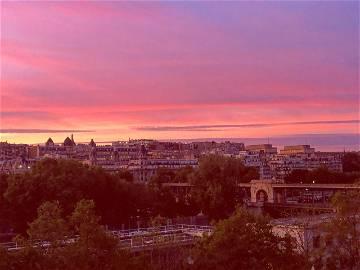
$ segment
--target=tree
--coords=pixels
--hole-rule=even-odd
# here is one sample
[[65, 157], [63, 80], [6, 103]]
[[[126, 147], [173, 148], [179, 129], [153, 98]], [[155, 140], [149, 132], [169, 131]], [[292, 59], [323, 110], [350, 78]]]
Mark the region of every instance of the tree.
[[350, 153], [345, 153], [342, 160], [343, 167], [343, 171], [346, 172], [360, 172], [360, 154], [355, 152], [348, 152]]
[[189, 166], [188, 166], [186, 167], [185, 167], [176, 172], [175, 176], [174, 177], [173, 182], [178, 183], [189, 183], [190, 181], [190, 176], [194, 173], [195, 169]]
[[123, 224], [127, 224], [130, 216], [137, 215], [137, 208], [144, 212], [153, 207], [152, 195], [147, 188], [142, 185], [131, 183], [124, 180], [118, 175], [112, 175], [97, 167], [89, 167], [72, 160], [62, 160], [44, 159], [36, 164], [30, 172], [23, 174], [18, 174], [9, 176], [5, 183], [1, 177], [0, 186], [0, 190], [4, 196], [0, 198], [0, 219], [6, 219], [10, 226], [18, 232], [24, 233], [28, 223], [35, 219], [37, 209], [44, 201], [58, 201], [62, 207], [64, 214], [69, 215], [74, 208], [76, 202], [84, 198], [94, 200], [97, 206], [97, 211], [102, 217], [102, 221], [108, 225], [119, 227]]
[[187, 167], [189, 168], [184, 168], [178, 171], [176, 171], [166, 168], [159, 168], [156, 173], [151, 179], [149, 183], [149, 188], [153, 193], [154, 197], [154, 207], [155, 213], [165, 217], [186, 216], [197, 214], [196, 209], [197, 211], [196, 204], [195, 206], [187, 195], [189, 194], [176, 194], [168, 187], [163, 185], [164, 183], [185, 182], [193, 172], [193, 168]]
[[9, 217], [11, 214], [10, 207], [8, 202], [4, 196], [4, 194], [6, 191], [8, 187], [8, 183], [9, 175], [1, 173], [0, 174], [0, 232], [8, 232], [11, 228]]
[[46, 202], [41, 205], [38, 209], [38, 217], [33, 222], [29, 224], [29, 228], [26, 232], [31, 240], [36, 240], [49, 241], [53, 243], [64, 240], [65, 236], [68, 235], [68, 229], [65, 221], [62, 217], [62, 210], [60, 206], [58, 201], [53, 202]]
[[296, 169], [289, 174], [290, 175], [285, 176], [284, 180], [285, 180], [286, 183], [311, 183], [309, 177], [310, 179], [309, 174], [310, 173], [308, 170]]
[[0, 250], [0, 269], [41, 269], [58, 270], [62, 269], [75, 270], [83, 270], [104, 269], [108, 270], [137, 269], [148, 269], [148, 266], [144, 264], [141, 260], [132, 258], [126, 250], [120, 248], [118, 244], [118, 239], [106, 232], [104, 228], [99, 223], [100, 218], [96, 214], [94, 201], [89, 200], [82, 200], [77, 203], [74, 211], [68, 219], [63, 219], [61, 208], [57, 202], [46, 202], [39, 207], [38, 212], [38, 217], [30, 224], [28, 229], [29, 239], [20, 236], [16, 239], [22, 247], [18, 250], [13, 252], [8, 252], [4, 250]]
[[209, 155], [200, 160], [199, 168], [191, 176], [191, 183], [193, 186], [191, 196], [201, 208], [203, 212], [211, 218], [216, 219], [227, 217], [234, 211], [236, 205], [242, 202], [242, 198], [239, 196], [238, 187], [238, 183], [245, 182], [249, 182], [253, 177], [258, 175], [254, 169], [245, 167], [240, 160], [234, 158], [230, 158], [217, 155]]
[[286, 183], [313, 183], [313, 182], [326, 184], [329, 183], [344, 183], [351, 184], [357, 181], [360, 177], [360, 172], [338, 172], [332, 171], [325, 167], [321, 167], [314, 170], [297, 170], [299, 169], [294, 170], [284, 179]]
[[273, 234], [267, 218], [259, 215], [253, 215], [242, 208], [238, 208], [233, 216], [228, 219], [219, 222], [216, 226], [212, 234], [204, 237], [195, 248], [193, 252], [194, 256], [194, 269], [215, 269], [219, 270], [224, 269], [228, 270], [247, 269], [300, 269], [303, 264], [302, 257], [295, 253], [293, 243], [289, 237], [281, 238]]
[[96, 216], [94, 202], [90, 200], [82, 200], [77, 203], [76, 207], [69, 220], [70, 223], [75, 233], [79, 238], [71, 245], [66, 246], [65, 252], [68, 258], [66, 266], [66, 269], [113, 269], [129, 269], [132, 267], [129, 259], [127, 253], [118, 247], [118, 239], [108, 234], [99, 223], [100, 217]]
[[149, 183], [150, 186], [157, 186], [159, 189], [163, 183], [169, 183], [173, 182], [175, 177], [175, 173], [173, 170], [166, 168], [161, 167], [157, 169], [155, 175], [152, 176]]
[[341, 193], [337, 193], [332, 200], [333, 205], [337, 212], [334, 218], [324, 225], [324, 242], [319, 251], [319, 256], [318, 263], [323, 265], [328, 269], [360, 269], [360, 194], [357, 190], [346, 194]]
[[120, 170], [116, 175], [119, 179], [123, 179], [128, 182], [133, 182], [133, 176], [131, 172], [127, 170]]

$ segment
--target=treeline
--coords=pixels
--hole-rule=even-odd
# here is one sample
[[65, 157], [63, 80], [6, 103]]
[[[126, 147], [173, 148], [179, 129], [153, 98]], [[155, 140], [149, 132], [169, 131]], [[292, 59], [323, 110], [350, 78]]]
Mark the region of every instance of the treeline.
[[326, 166], [310, 171], [308, 170], [294, 170], [284, 179], [286, 183], [317, 183], [326, 184], [337, 183], [352, 184], [360, 181], [360, 154], [355, 152], [350, 152], [343, 155], [342, 162], [343, 172], [337, 172], [329, 170]]
[[[0, 246], [0, 269], [14, 270], [23, 269], [54, 270], [58, 269], [91, 270], [102, 269], [106, 270], [127, 269], [131, 270], [140, 269], [158, 270], [163, 269], [171, 270], [208, 269], [227, 270], [250, 269], [275, 269], [279, 270], [296, 269], [360, 269], [360, 236], [359, 232], [360, 220], [358, 214], [360, 210], [360, 193], [348, 193], [335, 195], [333, 202], [337, 212], [333, 218], [318, 228], [323, 231], [317, 245], [312, 249], [307, 249], [304, 242], [299, 243], [299, 238], [293, 238], [289, 235], [281, 236], [274, 233], [268, 218], [261, 215], [252, 214], [243, 208], [238, 208], [228, 219], [220, 220], [215, 226], [213, 233], [205, 236], [196, 243], [194, 247], [177, 247], [165, 249], [156, 249], [151, 251], [136, 254], [119, 247], [117, 239], [106, 231], [99, 223], [100, 218], [96, 215], [94, 202], [90, 200], [82, 200], [77, 203], [73, 211], [69, 216], [65, 216], [59, 202], [55, 201], [43, 203], [38, 209], [36, 219], [29, 224], [26, 236], [18, 236], [15, 240], [22, 248], [15, 251], [8, 251]], [[34, 246], [34, 240], [42, 241], [43, 245]]]
[[[241, 162], [235, 159], [216, 156], [209, 156], [201, 159], [199, 169], [186, 168], [177, 172], [161, 168], [153, 178], [148, 186], [132, 182], [131, 174], [125, 171], [115, 174], [110, 174], [98, 167], [90, 167], [73, 160], [63, 160], [45, 159], [37, 163], [30, 172], [23, 174], [1, 175], [0, 182], [0, 230], [5, 231], [13, 230], [22, 233], [26, 231], [27, 224], [35, 219], [37, 208], [43, 203], [49, 201], [58, 201], [65, 215], [69, 215], [74, 209], [76, 203], [82, 199], [92, 199], [96, 205], [96, 212], [101, 218], [102, 223], [115, 228], [134, 226], [137, 220], [145, 220], [158, 215], [166, 217], [191, 216], [202, 212], [212, 219], [228, 216], [235, 208], [236, 203], [241, 202], [235, 196], [236, 183], [253, 179], [258, 177], [256, 170], [244, 167]], [[192, 182], [198, 187], [189, 195], [179, 196], [173, 193], [170, 188], [162, 187], [163, 182]]]
[[328, 184], [335, 183], [352, 184], [360, 181], [360, 171], [344, 172], [335, 172], [330, 170], [325, 167], [321, 167], [312, 171], [304, 170], [294, 170], [284, 179], [286, 183], [311, 183]]
[[[147, 269], [146, 264], [141, 262], [141, 257], [131, 258], [128, 250], [120, 249], [118, 243], [118, 239], [105, 231], [103, 226], [99, 224], [100, 217], [95, 214], [95, 203], [91, 200], [82, 200], [77, 203], [73, 212], [65, 219], [63, 211], [58, 201], [43, 203], [38, 209], [38, 216], [33, 222], [29, 223], [26, 237], [18, 236], [14, 239], [20, 248], [18, 250], [8, 251], [4, 248], [0, 248], [0, 269], [9, 270], [54, 269], [82, 270], [101, 269]], [[36, 246], [36, 243], [42, 243]]]
[[[302, 257], [294, 252], [292, 239], [288, 237], [282, 238], [273, 234], [267, 219], [261, 216], [255, 216], [240, 208], [228, 220], [224, 220], [218, 223], [213, 234], [205, 237], [194, 247], [159, 250], [155, 254], [147, 252], [140, 254], [131, 254], [129, 250], [123, 249], [118, 245], [118, 239], [107, 232], [99, 222], [100, 218], [95, 214], [95, 203], [91, 200], [82, 200], [77, 203], [73, 212], [66, 217], [58, 201], [48, 202], [43, 203], [38, 209], [36, 219], [29, 224], [26, 235], [16, 237], [15, 241], [21, 248], [14, 251], [8, 251], [0, 247], [0, 269], [67, 269], [71, 270], [118, 269], [206, 269], [284, 269], [299, 267], [303, 264]], [[34, 245], [40, 241], [41, 245]]]
[[360, 172], [360, 152], [347, 152], [349, 153], [345, 153], [342, 159], [343, 171], [346, 172]]
[[[195, 169], [190, 167], [177, 171], [163, 168], [159, 169], [148, 185], [137, 184], [133, 182], [132, 175], [127, 171], [122, 171], [116, 174], [110, 174], [98, 167], [90, 167], [73, 160], [61, 160], [45, 159], [37, 163], [30, 172], [24, 174], [0, 175], [0, 232], [12, 230], [16, 232], [25, 232], [28, 223], [36, 218], [36, 210], [43, 202], [55, 200], [59, 202], [65, 214], [69, 215], [74, 209], [76, 202], [82, 199], [90, 199], [95, 202], [97, 214], [102, 217], [102, 223], [115, 228], [135, 226], [138, 219], [142, 222], [159, 215], [170, 218], [195, 215], [202, 213], [208, 216], [210, 220], [216, 220], [228, 217], [234, 210], [236, 205], [242, 204], [243, 194], [238, 190], [237, 183], [248, 182], [259, 177], [257, 170], [253, 168], [245, 167], [239, 159], [224, 157], [216, 155], [210, 155], [200, 159], [199, 168]], [[291, 183], [313, 183], [353, 183], [358, 181], [360, 177], [360, 159], [358, 153], [348, 153], [344, 155], [343, 162], [344, 173], [332, 172], [325, 168], [310, 171], [294, 170], [284, 181]], [[192, 184], [191, 194], [174, 194], [171, 189], [162, 185], [166, 182], [186, 182]]]
[[294, 170], [284, 179], [286, 183], [301, 183], [308, 184], [312, 183], [325, 184], [352, 184], [360, 181], [360, 154], [356, 152], [351, 152], [343, 154], [345, 155], [342, 158], [342, 164], [343, 172], [337, 172], [329, 170], [326, 166], [310, 171], [308, 170]]
[[69, 215], [73, 210], [76, 203], [82, 199], [92, 199], [96, 204], [97, 213], [101, 216], [104, 223], [111, 225], [118, 225], [126, 222], [131, 215], [138, 215], [137, 208], [144, 213], [149, 206], [152, 194], [148, 192], [144, 186], [132, 184], [116, 175], [109, 174], [100, 168], [85, 166], [78, 162], [71, 160], [64, 160], [44, 159], [36, 164], [30, 172], [24, 174], [2, 175], [0, 183], [0, 191], [2, 195], [0, 199], [0, 215], [1, 225], [12, 229], [17, 232], [25, 232], [28, 222], [32, 221], [36, 216], [36, 209], [43, 203], [47, 201], [58, 201], [64, 211], [65, 215]]
[[[254, 179], [258, 179], [259, 175], [257, 169], [249, 167], [245, 167], [242, 162], [238, 159], [214, 155], [209, 155], [200, 159], [198, 169], [186, 168], [180, 171], [176, 172], [166, 169], [162, 169], [158, 170], [155, 176], [151, 180], [150, 187], [155, 187], [160, 195], [159, 201], [164, 201], [166, 197], [171, 197], [171, 189], [162, 186], [163, 183], [174, 182], [183, 182], [190, 183], [192, 186], [190, 194], [184, 194], [176, 196], [177, 202], [189, 209], [196, 209], [196, 211], [201, 211], [211, 219], [216, 220], [227, 217], [235, 210], [236, 205], [242, 204], [243, 197], [238, 187], [238, 183], [244, 183], [249, 182]], [[167, 205], [170, 209], [171, 204]]]
[[[99, 218], [95, 212], [95, 203], [91, 200], [81, 200], [76, 205], [74, 210], [68, 217], [64, 217], [63, 211], [58, 201], [44, 203], [38, 208], [37, 217], [33, 222], [29, 223], [26, 236], [17, 236], [15, 240], [21, 248], [14, 251], [8, 251], [0, 247], [0, 269], [22, 269], [26, 270], [35, 269], [46, 270], [65, 269], [74, 270], [127, 269], [131, 270], [140, 269], [158, 270], [163, 269], [284, 269], [293, 269], [301, 267], [304, 261], [302, 256], [293, 251], [294, 243], [290, 237], [279, 237], [273, 234], [267, 219], [261, 216], [253, 215], [240, 208], [228, 220], [224, 220], [218, 223], [213, 234], [207, 236], [193, 247], [176, 247], [137, 254], [132, 253], [128, 250], [120, 248], [117, 238], [108, 233], [99, 223]], [[42, 245], [34, 245], [40, 241]]]

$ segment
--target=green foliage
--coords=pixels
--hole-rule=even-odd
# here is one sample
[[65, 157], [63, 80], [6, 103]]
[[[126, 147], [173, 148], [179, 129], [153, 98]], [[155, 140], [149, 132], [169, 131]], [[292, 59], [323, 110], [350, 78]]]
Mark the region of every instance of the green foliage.
[[149, 183], [149, 186], [153, 193], [155, 197], [154, 206], [154, 212], [162, 216], [170, 217], [181, 216], [186, 216], [193, 215], [197, 214], [197, 210], [196, 205], [192, 202], [190, 197], [188, 197], [188, 194], [174, 194], [170, 188], [162, 185], [165, 183], [183, 182], [190, 178], [194, 170], [189, 167], [180, 170], [176, 171], [166, 168], [159, 168], [156, 173], [151, 179]]
[[120, 178], [118, 179], [123, 179], [128, 182], [133, 182], [134, 178], [133, 180], [133, 175], [127, 170], [122, 170], [118, 172], [117, 171], [116, 177]]
[[[27, 240], [19, 236], [18, 240], [25, 247], [14, 252], [8, 252], [0, 249], [1, 269], [66, 269], [71, 270], [114, 269], [147, 269], [146, 265], [137, 259], [132, 259], [128, 252], [118, 247], [118, 239], [107, 233], [99, 223], [100, 218], [96, 215], [94, 202], [90, 200], [81, 200], [76, 206], [71, 216], [66, 220], [61, 217], [62, 210], [57, 202], [46, 202], [39, 207], [37, 219], [32, 222], [28, 231], [30, 238]], [[38, 240], [45, 241], [49, 244], [41, 248], [34, 246], [34, 236]]]
[[54, 242], [60, 239], [63, 239], [68, 232], [67, 227], [65, 221], [62, 217], [62, 210], [60, 206], [58, 201], [54, 202], [46, 202], [41, 205], [38, 209], [38, 217], [33, 222], [29, 224], [29, 228], [27, 231], [30, 239], [35, 240], [40, 239], [42, 240]]
[[166, 220], [167, 222], [166, 218], [163, 217], [159, 215], [155, 216], [157, 217], [151, 218], [150, 223], [151, 226], [154, 227], [160, 227], [166, 225]]
[[360, 153], [353, 152], [349, 152], [344, 155], [342, 160], [343, 166], [343, 171], [346, 172], [360, 172]]
[[360, 193], [353, 191], [346, 194], [338, 193], [333, 197], [332, 202], [336, 210], [337, 210], [336, 215], [330, 222], [324, 225], [324, 243], [318, 251], [318, 259], [317, 261], [320, 266], [326, 267], [326, 269], [360, 269]]
[[152, 208], [152, 194], [143, 186], [130, 183], [122, 179], [117, 175], [110, 175], [100, 168], [88, 167], [78, 162], [71, 160], [62, 160], [44, 159], [36, 164], [30, 173], [11, 175], [6, 181], [6, 187], [2, 187], [5, 181], [1, 180], [0, 187], [4, 192], [4, 203], [0, 205], [0, 218], [6, 219], [17, 232], [24, 232], [28, 223], [36, 217], [36, 210], [44, 201], [58, 201], [62, 207], [65, 215], [70, 214], [78, 200], [85, 199], [93, 199], [97, 206], [97, 211], [101, 214], [103, 222], [110, 226], [118, 226], [128, 223], [129, 217], [137, 214], [137, 208], [146, 213], [145, 209]]
[[302, 258], [294, 252], [292, 240], [288, 237], [282, 238], [275, 236], [272, 232], [267, 219], [262, 216], [251, 214], [242, 208], [238, 208], [233, 216], [226, 220], [221, 221], [217, 224], [213, 233], [202, 240], [194, 249], [194, 269], [215, 269], [219, 270], [224, 269], [228, 270], [249, 269], [300, 269], [303, 263]]
[[174, 182], [175, 174], [174, 170], [171, 170], [167, 168], [161, 168], [157, 169], [156, 173], [150, 180], [149, 185], [158, 188], [160, 188], [163, 183], [170, 183]]
[[[90, 199], [95, 201], [97, 214], [101, 215], [103, 223], [114, 228], [129, 224], [131, 217], [139, 216], [145, 218], [159, 214], [166, 217], [189, 216], [198, 214], [201, 210], [215, 219], [226, 217], [232, 213], [236, 204], [241, 203], [241, 198], [237, 194], [237, 183], [246, 182], [258, 177], [256, 170], [244, 167], [240, 160], [213, 155], [200, 160], [200, 166], [197, 170], [190, 167], [184, 168], [178, 171], [160, 168], [150, 182], [149, 187], [133, 183], [131, 174], [125, 170], [113, 175], [97, 167], [89, 167], [73, 160], [63, 160], [45, 159], [37, 163], [30, 172], [23, 174], [1, 175], [0, 184], [0, 222], [2, 231], [12, 229], [17, 232], [25, 233], [28, 223], [36, 218], [36, 210], [43, 203], [47, 201], [57, 201], [61, 207], [65, 216], [69, 215], [74, 209], [76, 202], [82, 199]], [[176, 194], [169, 188], [162, 186], [167, 182], [188, 182], [195, 185], [194, 191], [190, 194]]]
[[6, 191], [8, 187], [8, 181], [9, 175], [0, 173], [0, 232], [9, 230], [11, 226], [7, 217], [11, 214], [11, 210], [9, 204], [9, 202], [5, 199], [4, 194]]
[[314, 181], [317, 183], [344, 183], [351, 184], [357, 181], [360, 177], [360, 172], [353, 172], [349, 173], [349, 172], [345, 173], [330, 171], [325, 167], [321, 167], [317, 169], [312, 171], [304, 170], [293, 170], [290, 175], [285, 177], [285, 183], [311, 183]]
[[195, 171], [192, 167], [188, 166], [188, 167], [183, 168], [176, 172], [176, 173], [173, 180], [172, 181], [176, 183], [188, 183], [190, 181], [190, 177], [194, 172]]
[[256, 171], [252, 168], [245, 167], [240, 160], [216, 155], [210, 155], [201, 159], [200, 162], [199, 169], [195, 171], [195, 173], [191, 175], [191, 183], [194, 186], [192, 191], [191, 196], [200, 207], [205, 214], [212, 218], [217, 219], [229, 216], [234, 210], [236, 205], [242, 202], [242, 200], [239, 196], [238, 187], [238, 183], [247, 182], [259, 176]]

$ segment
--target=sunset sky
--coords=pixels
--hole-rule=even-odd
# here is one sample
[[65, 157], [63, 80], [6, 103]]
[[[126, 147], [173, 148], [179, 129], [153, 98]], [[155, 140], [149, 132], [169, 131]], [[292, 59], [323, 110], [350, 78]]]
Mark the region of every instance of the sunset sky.
[[359, 133], [359, 1], [289, 2], [99, 2], [1, 2], [1, 141], [32, 143], [43, 142], [50, 136], [58, 143], [73, 132], [77, 141], [89, 141], [92, 137], [99, 141], [141, 138], [176, 139], [180, 138], [261, 137], [296, 134]]

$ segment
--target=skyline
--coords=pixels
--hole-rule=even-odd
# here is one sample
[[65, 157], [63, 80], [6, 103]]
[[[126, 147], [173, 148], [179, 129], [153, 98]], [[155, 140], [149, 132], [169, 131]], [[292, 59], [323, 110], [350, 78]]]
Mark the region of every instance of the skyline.
[[[336, 134], [296, 134], [288, 136], [258, 137], [250, 137], [248, 138], [244, 137], [240, 138], [228, 137], [217, 138], [213, 137], [209, 138], [205, 138], [181, 139], [174, 138], [165, 140], [153, 139], [155, 140], [165, 142], [165, 141], [172, 142], [186, 143], [197, 142], [209, 142], [214, 141], [219, 143], [229, 141], [233, 143], [242, 143], [245, 145], [270, 144], [279, 149], [291, 145], [310, 145], [311, 147], [315, 147], [316, 151], [327, 152], [337, 152], [360, 151], [360, 134], [349, 134], [340, 133]], [[83, 141], [79, 141], [76, 134], [59, 132], [59, 135], [48, 133], [49, 137], [43, 137], [42, 141], [31, 143], [29, 145], [44, 145], [48, 138], [52, 138], [55, 144], [62, 145], [67, 136], [70, 138], [73, 134], [75, 143], [80, 144], [89, 144], [91, 140]], [[125, 141], [130, 140], [134, 138], [112, 140], [110, 141], [100, 141], [95, 137], [90, 138], [98, 145], [109, 145], [114, 142]], [[72, 132], [71, 130], [67, 130], [67, 132]], [[146, 140], [147, 138], [140, 138]]]
[[43, 141], [52, 132], [60, 139], [72, 131], [81, 142], [94, 137], [102, 141], [135, 138], [171, 139], [273, 137], [282, 135], [344, 133], [359, 134], [359, 2], [348, 2], [179, 2], [175, 3], [99, 2], [1, 2], [1, 141], [32, 143]]

